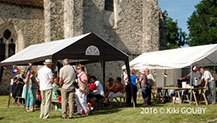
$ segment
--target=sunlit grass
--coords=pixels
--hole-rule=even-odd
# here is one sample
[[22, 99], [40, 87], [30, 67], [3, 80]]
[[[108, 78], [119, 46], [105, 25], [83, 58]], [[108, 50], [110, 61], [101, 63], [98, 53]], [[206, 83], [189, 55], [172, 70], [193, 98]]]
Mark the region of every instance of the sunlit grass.
[[[111, 108], [112, 109], [105, 108], [101, 110], [97, 111], [95, 111], [89, 116], [82, 116], [80, 117], [75, 115], [74, 119], [60, 119], [61, 113], [60, 111], [51, 111], [50, 118], [51, 119], [46, 119], [46, 120], [38, 118], [40, 113], [38, 108], [35, 112], [24, 112], [24, 108], [21, 106], [17, 106], [11, 105], [9, 110], [8, 111], [7, 106], [8, 96], [0, 96], [0, 122], [6, 123], [11, 122], [35, 122], [39, 123], [46, 122], [79, 122], [89, 123], [93, 122], [102, 123], [125, 122], [123, 123], [130, 122], [137, 123], [144, 122], [157, 123], [161, 122], [166, 123], [184, 123], [195, 122], [200, 123], [207, 122], [207, 120], [212, 120], [216, 118], [217, 118], [217, 105], [210, 106], [200, 105], [198, 106], [202, 108], [207, 108], [205, 113], [203, 114], [182, 114], [180, 110], [179, 113], [161, 113], [159, 112], [162, 108], [166, 110], [168, 109], [166, 108], [172, 108], [179, 109], [191, 107], [192, 108], [197, 108], [197, 106], [195, 105], [190, 105], [186, 103], [181, 105], [179, 104], [165, 103], [167, 104], [157, 104], [153, 103], [153, 105], [148, 107], [136, 107], [136, 109], [132, 108], [124, 107], [119, 108], [116, 103], [115, 107]], [[141, 108], [147, 108], [149, 109], [149, 113], [141, 114], [142, 110]], [[151, 114], [150, 110], [156, 110], [159, 111], [154, 113], [152, 112]], [[141, 105], [141, 101], [138, 105], [139, 106]]]

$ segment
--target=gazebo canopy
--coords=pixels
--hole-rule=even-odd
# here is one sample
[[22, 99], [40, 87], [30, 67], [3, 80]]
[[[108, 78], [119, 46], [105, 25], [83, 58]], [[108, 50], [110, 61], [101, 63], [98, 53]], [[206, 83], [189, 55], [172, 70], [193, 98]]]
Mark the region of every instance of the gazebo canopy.
[[[58, 66], [58, 60], [64, 60], [62, 59], [67, 58], [69, 59], [71, 63], [86, 63], [84, 64], [90, 63], [101, 62], [102, 67], [103, 71], [103, 86], [105, 90], [105, 62], [108, 61], [124, 61], [127, 69], [127, 71], [129, 78], [130, 83], [131, 83], [131, 79], [130, 72], [128, 55], [120, 50], [116, 48], [96, 35], [92, 33], [88, 33], [86, 34], [71, 38], [55, 41], [40, 44], [32, 45], [10, 57], [0, 63], [1, 70], [0, 72], [2, 72], [3, 66], [16, 65], [27, 65], [30, 63], [33, 65], [42, 65], [45, 59], [52, 59], [53, 63]], [[0, 79], [1, 81], [1, 77], [2, 73], [0, 73]], [[135, 109], [135, 102], [133, 102], [134, 106]], [[131, 92], [132, 90], [132, 83], [131, 85]]]
[[89, 33], [75, 37], [56, 41], [49, 42], [40, 44], [32, 45], [19, 52], [5, 60], [1, 62], [0, 66], [17, 65], [28, 65], [28, 63], [32, 63], [34, 65], [42, 65], [45, 59], [52, 59], [55, 63], [58, 60], [66, 58], [71, 59], [72, 62], [78, 62], [90, 63], [102, 61], [128, 61], [128, 55], [125, 53], [121, 51], [99, 37], [92, 33]]
[[[102, 67], [103, 71], [103, 86], [105, 90], [105, 62], [108, 61], [124, 61], [127, 68], [130, 83], [131, 81], [129, 65], [128, 55], [113, 46], [99, 37], [92, 33], [88, 33], [86, 34], [75, 37], [56, 41], [49, 42], [40, 44], [32, 45], [19, 52], [3, 61], [2, 61], [0, 65], [1, 69], [3, 69], [3, 66], [16, 65], [27, 65], [30, 63], [33, 65], [42, 65], [45, 59], [52, 59], [53, 63], [58, 66], [58, 60], [63, 60], [61, 59], [67, 58], [69, 59], [71, 63], [86, 63], [84, 64], [90, 63], [101, 62]], [[131, 85], [131, 91], [132, 89], [132, 83]], [[134, 104], [133, 102], [134, 106], [135, 108], [135, 102]], [[0, 73], [1, 77], [2, 73]]]

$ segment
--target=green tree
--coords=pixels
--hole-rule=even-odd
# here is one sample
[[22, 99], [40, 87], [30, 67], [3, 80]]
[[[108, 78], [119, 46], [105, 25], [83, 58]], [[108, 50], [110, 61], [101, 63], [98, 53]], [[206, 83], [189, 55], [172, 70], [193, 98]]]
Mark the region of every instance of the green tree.
[[172, 49], [180, 47], [184, 45], [185, 43], [186, 37], [186, 33], [182, 31], [182, 29], [178, 27], [178, 24], [177, 19], [175, 22], [170, 16], [169, 18], [168, 14], [166, 10], [163, 13], [162, 12], [163, 16], [165, 23], [167, 31], [167, 48]]
[[195, 6], [196, 10], [192, 13], [191, 17], [189, 17], [187, 22], [188, 24], [188, 28], [190, 32], [189, 35], [189, 40], [186, 42], [191, 46], [201, 45], [208, 44], [212, 44], [217, 43], [217, 0], [202, 0], [200, 3]]

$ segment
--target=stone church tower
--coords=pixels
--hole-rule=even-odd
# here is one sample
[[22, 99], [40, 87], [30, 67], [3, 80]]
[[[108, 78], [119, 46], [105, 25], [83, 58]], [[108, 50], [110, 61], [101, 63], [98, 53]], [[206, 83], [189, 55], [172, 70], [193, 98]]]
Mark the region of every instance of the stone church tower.
[[[94, 33], [103, 39], [125, 52], [130, 56], [130, 60], [144, 52], [154, 51], [162, 49], [165, 49], [166, 31], [161, 11], [158, 5], [158, 0], [0, 0], [0, 61], [1, 61], [19, 51], [32, 44], [52, 41], [64, 38], [68, 38], [90, 32]], [[114, 78], [120, 76], [121, 70], [122, 62], [108, 62], [106, 65], [106, 78], [112, 77]], [[0, 95], [8, 93], [9, 84], [9, 80], [11, 77], [11, 68], [3, 71], [3, 78], [0, 84]], [[88, 75], [95, 75], [100, 80], [102, 80], [102, 72], [100, 64], [91, 64], [87, 66]]]

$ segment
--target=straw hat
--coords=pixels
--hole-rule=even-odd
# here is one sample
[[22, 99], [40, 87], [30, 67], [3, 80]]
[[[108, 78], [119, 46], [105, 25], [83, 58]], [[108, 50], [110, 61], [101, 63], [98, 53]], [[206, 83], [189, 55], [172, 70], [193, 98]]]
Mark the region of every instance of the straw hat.
[[46, 59], [44, 63], [44, 65], [53, 64], [51, 59]]
[[145, 69], [141, 69], [139, 72], [142, 74], [145, 74]]

